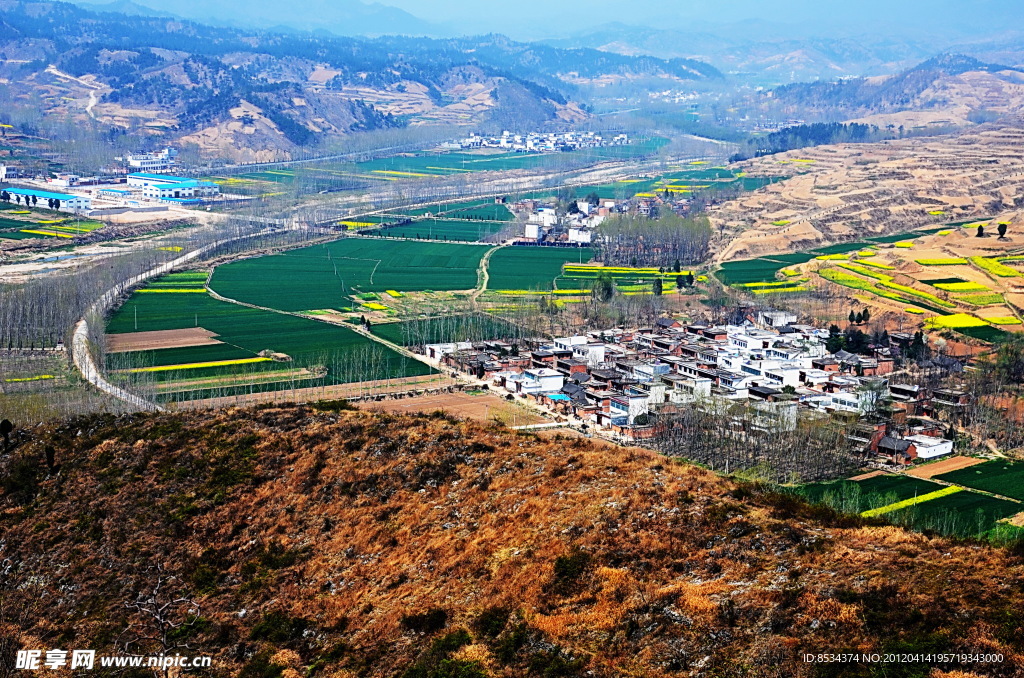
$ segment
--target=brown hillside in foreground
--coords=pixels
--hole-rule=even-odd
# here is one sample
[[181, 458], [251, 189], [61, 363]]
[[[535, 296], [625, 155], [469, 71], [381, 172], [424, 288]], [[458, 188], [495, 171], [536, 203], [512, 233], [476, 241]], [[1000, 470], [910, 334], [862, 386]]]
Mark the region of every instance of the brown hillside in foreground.
[[[779, 496], [743, 488], [703, 470], [645, 452], [593, 445], [585, 440], [553, 440], [441, 417], [277, 407], [247, 410], [82, 419], [29, 433], [36, 438], [0, 462], [4, 487], [0, 532], [0, 675], [11, 673], [16, 648], [90, 648], [116, 654], [124, 643], [153, 633], [127, 604], [166, 575], [159, 602], [182, 596], [197, 602], [190, 624], [139, 650], [214, 655], [213, 674], [265, 678], [310, 676], [407, 676], [411, 678], [478, 678], [482, 676], [825, 676], [1024, 675], [1024, 560], [1005, 551], [857, 523]], [[1003, 663], [945, 666], [949, 673], [916, 665], [803, 664], [799, 652], [1002, 652]], [[45, 447], [52, 446], [60, 469], [47, 473]], [[187, 604], [170, 606], [171, 622], [187, 618]]]

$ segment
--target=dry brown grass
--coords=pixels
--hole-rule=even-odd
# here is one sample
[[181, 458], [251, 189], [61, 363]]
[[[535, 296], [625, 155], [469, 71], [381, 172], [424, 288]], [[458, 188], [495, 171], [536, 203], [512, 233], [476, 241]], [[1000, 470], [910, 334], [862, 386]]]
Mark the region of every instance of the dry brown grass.
[[[676, 676], [703, 666], [707, 676], [813, 676], [816, 668], [799, 661], [799, 653], [850, 648], [866, 651], [939, 642], [943, 651], [1002, 651], [1005, 664], [972, 667], [979, 675], [1020, 676], [1024, 560], [1003, 550], [909, 533], [893, 526], [868, 526], [786, 498], [739, 487], [708, 472], [643, 450], [599, 446], [582, 439], [546, 438], [449, 418], [267, 406], [253, 409], [82, 420], [26, 432], [33, 440], [0, 465], [3, 478], [40, 461], [46, 444], [59, 450], [60, 474], [10, 486], [0, 505], [4, 535], [0, 559], [12, 566], [0, 585], [2, 631], [27, 646], [47, 645], [73, 631], [76, 644], [107, 651], [130, 620], [123, 603], [152, 583], [154, 563], [179, 577], [173, 591], [198, 598], [208, 624], [191, 640], [214, 658], [219, 675], [305, 675], [312, 665], [317, 676], [396, 676], [415, 663], [437, 662], [434, 647], [445, 634], [467, 628], [470, 638], [443, 656], [500, 676], [544, 675]], [[424, 635], [410, 629], [409, 615], [444, 609], [445, 621]], [[481, 630], [482, 613], [501, 607], [510, 615], [495, 636]], [[39, 589], [62, 592], [40, 603]]]

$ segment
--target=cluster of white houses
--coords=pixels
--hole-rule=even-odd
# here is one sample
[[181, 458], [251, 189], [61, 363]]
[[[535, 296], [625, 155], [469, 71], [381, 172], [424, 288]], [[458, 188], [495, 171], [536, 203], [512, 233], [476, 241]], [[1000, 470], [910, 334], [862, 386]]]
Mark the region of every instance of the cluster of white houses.
[[[882, 424], [858, 424], [851, 435], [852, 446], [879, 453], [901, 463], [952, 453], [952, 442], [942, 437], [947, 428], [936, 419], [943, 407], [953, 411], [966, 405], [966, 395], [955, 391], [924, 392], [918, 387], [888, 382], [898, 348], [875, 347], [870, 357], [841, 351], [830, 355], [826, 349], [828, 331], [795, 323], [796, 317], [784, 312], [762, 311], [750, 323], [723, 326], [683, 325], [671, 318], [661, 318], [655, 327], [632, 330], [615, 329], [533, 343], [524, 349], [500, 341], [426, 345], [425, 354], [452, 367], [492, 382], [496, 388], [533, 400], [552, 411], [580, 419], [590, 425], [631, 438], [651, 437], [657, 429], [652, 413], [669, 412], [681, 406], [714, 407], [739, 403], [747, 404], [763, 428], [775, 430], [793, 430], [802, 409], [852, 418], [886, 409]], [[895, 342], [913, 340], [896, 333]]]
[[509, 207], [519, 216], [525, 218], [524, 235], [525, 240], [546, 244], [561, 244], [586, 245], [593, 241], [597, 227], [609, 216], [624, 213], [633, 213], [641, 216], [654, 217], [667, 211], [684, 214], [689, 210], [690, 198], [672, 196], [670, 200], [660, 195], [645, 194], [627, 199], [595, 198], [593, 202], [589, 200], [575, 200], [575, 207], [564, 213], [559, 213], [557, 201], [553, 199], [546, 200], [526, 199], [514, 203]]
[[483, 136], [472, 133], [462, 140], [446, 143], [441, 147], [452, 150], [459, 150], [485, 148], [493, 148], [525, 153], [558, 152], [570, 151], [586, 148], [594, 148], [629, 144], [628, 134], [621, 133], [608, 138], [593, 132], [538, 132], [523, 134], [515, 134], [507, 130], [498, 136]]
[[591, 243], [596, 227], [613, 213], [621, 209], [623, 202], [612, 199], [601, 199], [596, 205], [584, 200], [576, 200], [576, 210], [567, 214], [559, 214], [555, 206], [551, 204], [543, 204], [535, 200], [525, 200], [512, 204], [513, 211], [526, 217], [524, 228], [524, 238], [530, 242], [551, 243], [565, 243], [582, 245]]

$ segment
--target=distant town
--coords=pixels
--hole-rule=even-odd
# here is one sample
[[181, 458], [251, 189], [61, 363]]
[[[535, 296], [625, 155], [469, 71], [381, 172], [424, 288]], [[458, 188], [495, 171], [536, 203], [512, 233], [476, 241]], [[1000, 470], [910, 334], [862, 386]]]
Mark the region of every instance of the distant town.
[[515, 134], [507, 130], [498, 136], [483, 136], [473, 133], [461, 140], [442, 144], [441, 148], [448, 150], [459, 150], [489, 148], [501, 149], [507, 151], [544, 153], [572, 151], [587, 148], [627, 145], [630, 141], [628, 134], [621, 133], [608, 138], [593, 132], [570, 132], [547, 133], [537, 132], [525, 134]]

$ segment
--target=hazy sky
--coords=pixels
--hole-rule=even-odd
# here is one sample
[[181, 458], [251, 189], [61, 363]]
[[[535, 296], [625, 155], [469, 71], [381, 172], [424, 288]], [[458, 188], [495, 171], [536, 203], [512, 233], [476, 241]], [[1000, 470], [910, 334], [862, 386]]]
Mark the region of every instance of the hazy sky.
[[[435, 34], [475, 34], [495, 32], [526, 40], [568, 36], [610, 23], [688, 30], [714, 29], [741, 23], [742, 37], [825, 37], [872, 33], [879, 35], [931, 40], [944, 44], [951, 39], [984, 38], [1008, 30], [1024, 31], [1023, 0], [514, 0], [380, 0], [375, 4], [399, 8], [431, 24]], [[361, 0], [307, 0], [291, 5], [287, 12], [281, 13], [282, 0], [133, 0], [142, 5], [199, 20], [216, 15], [240, 23], [258, 17], [305, 28], [355, 7], [368, 8]], [[81, 4], [103, 4], [112, 0], [72, 0]], [[337, 30], [337, 26], [323, 26], [329, 30]]]
[[845, 26], [866, 29], [876, 26], [888, 29], [912, 28], [916, 25], [956, 27], [997, 30], [1003, 27], [1024, 28], [1022, 0], [628, 0], [527, 0], [482, 2], [478, 0], [383, 0], [380, 4], [395, 6], [428, 20], [465, 25], [498, 25], [505, 21], [519, 25], [530, 21], [540, 30], [548, 31], [547, 21], [560, 20], [562, 31], [571, 32], [574, 27], [612, 22], [653, 26], [694, 22], [723, 24], [749, 20], [758, 20], [789, 24], [804, 24], [830, 31]]

